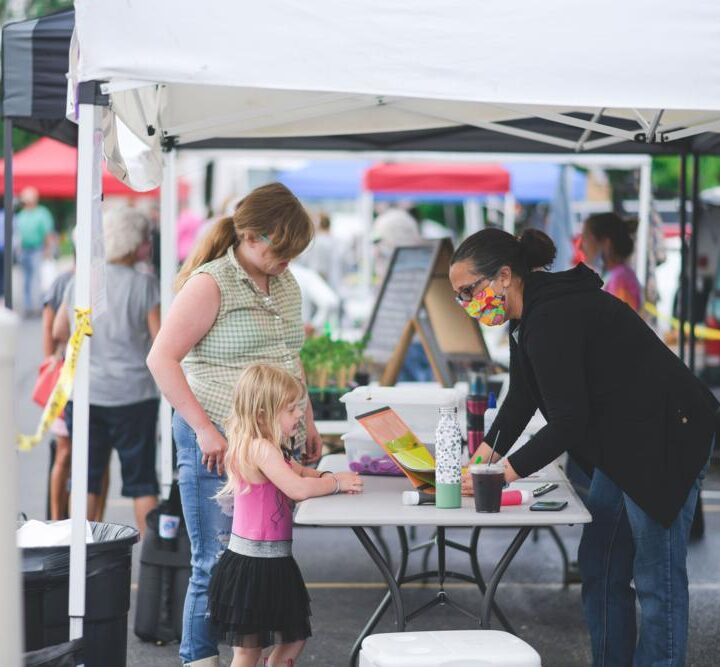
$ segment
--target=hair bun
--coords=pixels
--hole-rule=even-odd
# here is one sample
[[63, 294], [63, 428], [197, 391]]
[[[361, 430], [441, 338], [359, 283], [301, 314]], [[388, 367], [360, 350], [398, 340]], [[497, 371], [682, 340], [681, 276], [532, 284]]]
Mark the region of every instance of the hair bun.
[[550, 237], [542, 231], [535, 229], [526, 229], [519, 238], [519, 242], [523, 251], [528, 268], [532, 270], [539, 268], [548, 268], [553, 262], [556, 256], [556, 248]]

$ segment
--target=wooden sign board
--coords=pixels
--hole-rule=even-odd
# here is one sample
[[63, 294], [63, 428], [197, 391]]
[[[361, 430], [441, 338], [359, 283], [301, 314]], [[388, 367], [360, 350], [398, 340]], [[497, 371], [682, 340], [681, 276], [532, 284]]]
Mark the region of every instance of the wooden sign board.
[[432, 368], [435, 380], [444, 386], [450, 386], [463, 377], [473, 364], [489, 361], [489, 355], [479, 325], [456, 304], [448, 276], [453, 247], [449, 239], [441, 239], [414, 246], [402, 246], [395, 249], [375, 305], [367, 330], [368, 342], [365, 354], [374, 362], [383, 367], [380, 382], [383, 386], [394, 384], [401, 369], [410, 343], [416, 334], [421, 342]]

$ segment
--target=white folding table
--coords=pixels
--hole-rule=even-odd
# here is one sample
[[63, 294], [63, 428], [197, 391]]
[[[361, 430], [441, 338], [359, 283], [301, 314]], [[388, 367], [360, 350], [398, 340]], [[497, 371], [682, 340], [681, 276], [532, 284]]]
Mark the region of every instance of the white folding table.
[[[364, 493], [356, 495], [340, 494], [309, 499], [299, 503], [295, 518], [295, 524], [328, 527], [350, 527], [380, 571], [388, 586], [388, 591], [361, 632], [351, 652], [350, 665], [354, 665], [363, 639], [370, 633], [392, 602], [397, 630], [404, 631], [407, 622], [437, 604], [446, 604], [479, 621], [481, 627], [488, 628], [492, 610], [504, 626], [512, 629], [494, 600], [496, 591], [502, 577], [532, 529], [591, 522], [591, 516], [557, 465], [553, 463], [530, 477], [512, 484], [511, 488], [530, 490], [548, 481], [558, 482], [559, 487], [542, 498], [546, 500], [567, 500], [568, 506], [559, 512], [535, 512], [529, 510], [529, 504], [503, 507], [499, 513], [476, 513], [473, 498], [463, 498], [460, 509], [438, 509], [432, 505], [406, 506], [401, 503], [402, 492], [413, 488], [405, 477], [364, 476]], [[477, 549], [480, 529], [493, 527], [517, 528], [517, 532], [510, 545], [496, 565], [486, 585], [481, 574], [477, 558]], [[409, 554], [428, 545], [409, 546], [406, 530], [407, 526], [431, 526], [437, 530], [435, 542], [438, 552], [438, 570], [406, 575]], [[406, 615], [400, 588], [403, 584], [432, 577], [438, 579], [439, 589], [435, 597], [418, 609]], [[444, 588], [445, 578], [453, 578], [476, 584], [482, 596], [479, 617], [452, 600]], [[382, 555], [366, 530], [392, 526], [397, 529], [401, 547], [401, 560], [396, 573], [392, 572], [389, 558]], [[446, 546], [468, 553], [472, 575], [449, 571], [445, 568], [445, 552]], [[337, 454], [323, 457], [318, 469], [336, 472], [348, 469], [346, 455]], [[464, 545], [445, 539], [446, 528], [473, 528], [469, 545]]]

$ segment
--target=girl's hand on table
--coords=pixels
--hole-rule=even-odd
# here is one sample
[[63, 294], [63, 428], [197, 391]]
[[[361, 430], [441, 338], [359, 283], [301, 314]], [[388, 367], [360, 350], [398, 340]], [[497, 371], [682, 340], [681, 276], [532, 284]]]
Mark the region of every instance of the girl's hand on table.
[[358, 473], [350, 472], [338, 472], [333, 475], [340, 485], [340, 491], [344, 493], [353, 494], [361, 493], [363, 489], [363, 481]]

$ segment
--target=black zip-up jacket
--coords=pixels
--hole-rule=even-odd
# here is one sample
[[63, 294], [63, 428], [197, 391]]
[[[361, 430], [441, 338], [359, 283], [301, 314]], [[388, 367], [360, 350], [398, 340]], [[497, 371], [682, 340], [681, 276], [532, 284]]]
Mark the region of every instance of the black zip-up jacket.
[[538, 407], [548, 423], [524, 446], [508, 459], [519, 476], [528, 476], [568, 450], [582, 463], [599, 468], [650, 516], [668, 528], [683, 505], [692, 484], [707, 461], [717, 424], [718, 403], [711, 393], [628, 305], [602, 290], [602, 280], [590, 269], [582, 264], [571, 270], [557, 273], [533, 272], [524, 283], [522, 319], [511, 322], [510, 390], [485, 440], [493, 443], [498, 430], [502, 431], [497, 449], [503, 456], [517, 439]]

